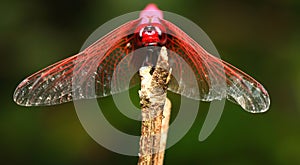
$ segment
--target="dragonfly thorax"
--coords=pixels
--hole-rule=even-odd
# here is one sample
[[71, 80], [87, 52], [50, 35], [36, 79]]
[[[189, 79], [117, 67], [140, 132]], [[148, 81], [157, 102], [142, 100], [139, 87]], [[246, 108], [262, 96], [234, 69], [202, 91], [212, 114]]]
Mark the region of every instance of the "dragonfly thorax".
[[138, 45], [143, 46], [158, 46], [156, 45], [163, 46], [161, 45], [165, 44], [166, 36], [162, 28], [158, 26], [154, 25], [142, 25], [144, 26], [140, 26], [139, 31], [138, 30], [136, 34], [137, 36], [137, 41]]

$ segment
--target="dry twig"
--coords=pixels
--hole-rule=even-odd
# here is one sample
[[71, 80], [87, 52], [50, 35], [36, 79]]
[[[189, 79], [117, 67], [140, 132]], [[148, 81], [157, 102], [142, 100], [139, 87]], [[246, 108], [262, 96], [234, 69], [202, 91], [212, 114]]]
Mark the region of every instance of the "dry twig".
[[143, 67], [140, 69], [141, 83], [141, 90], [139, 91], [141, 108], [142, 108], [142, 124], [141, 128], [140, 149], [138, 165], [162, 165], [164, 157], [164, 152], [166, 144], [167, 134], [169, 122], [171, 107], [171, 102], [166, 98], [166, 93], [168, 86], [168, 82], [170, 78], [170, 70], [168, 62], [167, 50], [162, 46], [155, 69], [152, 75], [150, 73], [151, 67]]

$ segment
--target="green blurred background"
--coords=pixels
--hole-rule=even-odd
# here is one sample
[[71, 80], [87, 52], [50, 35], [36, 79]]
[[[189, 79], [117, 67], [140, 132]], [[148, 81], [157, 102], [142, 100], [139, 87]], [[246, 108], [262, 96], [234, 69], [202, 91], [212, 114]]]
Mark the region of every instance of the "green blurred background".
[[[217, 127], [209, 138], [203, 142], [198, 142], [198, 136], [208, 109], [209, 104], [204, 103], [199, 110], [197, 120], [187, 135], [178, 143], [166, 151], [165, 164], [241, 164], [245, 165], [270, 164], [274, 165], [293, 164], [300, 164], [300, 101], [300, 44], [300, 0], [284, 0], [226, 1], [166, 0], [162, 1], [130, 0], [126, 1], [120, 0], [103, 1], [97, 0], [50, 1], [30, 0], [26, 1], [16, 0], [1, 0], [0, 5], [0, 51], [3, 62], [0, 66], [1, 78], [0, 143], [0, 164], [137, 164], [137, 157], [123, 156], [105, 149], [92, 140], [82, 127], [77, 117], [72, 103], [48, 107], [39, 107], [27, 108], [16, 105], [12, 99], [13, 91], [20, 81], [30, 74], [55, 62], [77, 53], [85, 40], [96, 28], [114, 17], [133, 11], [141, 10], [150, 2], [156, 3], [161, 9], [179, 14], [191, 20], [200, 26], [212, 39], [223, 59], [245, 71], [261, 82], [269, 92], [271, 99], [271, 107], [267, 113], [254, 115], [245, 112], [237, 105], [227, 102], [223, 115]], [[122, 129], [137, 132], [140, 126], [137, 122], [135, 126], [131, 124], [123, 125]], [[106, 112], [118, 126], [118, 121], [123, 122], [122, 116], [114, 115]], [[109, 102], [111, 98], [104, 98], [104, 102]], [[107, 104], [108, 110], [111, 105]]]

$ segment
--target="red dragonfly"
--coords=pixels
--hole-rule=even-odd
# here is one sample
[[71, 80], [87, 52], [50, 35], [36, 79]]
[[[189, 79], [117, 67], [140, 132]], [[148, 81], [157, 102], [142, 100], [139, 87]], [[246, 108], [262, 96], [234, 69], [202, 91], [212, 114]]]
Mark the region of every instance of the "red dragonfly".
[[[53, 105], [67, 102], [78, 99], [88, 99], [107, 96], [116, 93], [111, 90], [112, 75], [120, 61], [127, 57], [131, 53], [142, 48], [146, 48], [146, 54], [150, 52], [152, 58], [156, 57], [160, 47], [165, 46], [171, 54], [174, 52], [184, 59], [192, 69], [196, 76], [198, 85], [200, 89], [198, 94], [195, 94], [193, 86], [189, 86], [187, 80], [183, 81], [179, 80], [171, 80], [169, 90], [187, 97], [203, 101], [211, 101], [226, 98], [231, 101], [238, 104], [244, 109], [249, 112], [256, 113], [264, 112], [268, 110], [270, 103], [269, 95], [262, 85], [251, 77], [230, 64], [210, 54], [200, 45], [174, 24], [164, 19], [163, 14], [154, 4], [149, 4], [140, 14], [140, 18], [128, 22], [115, 29], [79, 53], [66, 59], [62, 60], [35, 73], [27, 78], [19, 84], [14, 93], [13, 99], [17, 104], [25, 106], [32, 106]], [[134, 65], [140, 66], [147, 65], [147, 60], [150, 56], [145, 57], [141, 61], [141, 56], [134, 56], [132, 60], [127, 60], [127, 66]], [[174, 71], [183, 70], [181, 63], [175, 60], [174, 65], [171, 66]], [[72, 83], [74, 76], [80, 77], [81, 85], [72, 87]], [[92, 82], [94, 85], [95, 94], [90, 96], [89, 92]], [[226, 83], [224, 87], [217, 87], [222, 81]], [[126, 90], [126, 87], [120, 87], [119, 92]], [[74, 97], [75, 93], [79, 93], [80, 97]], [[80, 68], [74, 66], [80, 64]], [[97, 69], [91, 69], [95, 65]], [[136, 63], [142, 63], [141, 65]]]

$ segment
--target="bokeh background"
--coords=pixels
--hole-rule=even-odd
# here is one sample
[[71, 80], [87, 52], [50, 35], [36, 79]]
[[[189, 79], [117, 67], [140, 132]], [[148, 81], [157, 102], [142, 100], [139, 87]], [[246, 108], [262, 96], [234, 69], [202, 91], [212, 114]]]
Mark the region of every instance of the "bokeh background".
[[[254, 165], [262, 164], [283, 165], [300, 164], [300, 65], [300, 1], [296, 0], [222, 1], [170, 0], [159, 1], [137, 0], [113, 0], [99, 1], [93, 0], [53, 1], [31, 0], [24, 1], [18, 0], [1, 0], [0, 5], [0, 52], [2, 60], [0, 67], [1, 78], [0, 143], [0, 164], [137, 164], [138, 157], [124, 156], [107, 150], [92, 140], [82, 127], [76, 115], [73, 104], [69, 103], [55, 106], [26, 108], [16, 105], [12, 99], [13, 91], [20, 81], [30, 74], [55, 62], [77, 53], [85, 40], [96, 28], [114, 17], [133, 11], [141, 10], [150, 2], [156, 3], [161, 9], [179, 14], [191, 20], [200, 26], [212, 39], [223, 59], [245, 71], [264, 84], [271, 97], [271, 107], [267, 113], [254, 115], [242, 111], [240, 107], [227, 101], [223, 115], [217, 127], [209, 138], [203, 142], [198, 142], [198, 136], [209, 106], [206, 102], [200, 107], [197, 119], [189, 133], [178, 143], [166, 151], [165, 164], [233, 164]], [[102, 105], [107, 107], [107, 116], [121, 128], [138, 134], [140, 125], [136, 124], [119, 124], [127, 121], [122, 116], [110, 114], [111, 98], [105, 98]]]

